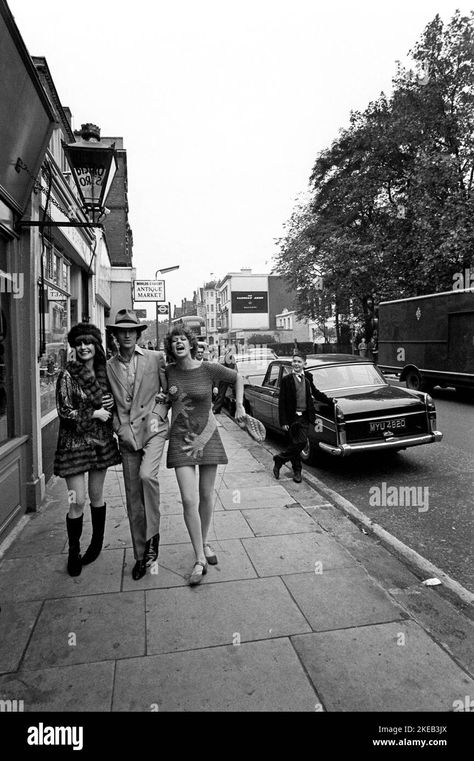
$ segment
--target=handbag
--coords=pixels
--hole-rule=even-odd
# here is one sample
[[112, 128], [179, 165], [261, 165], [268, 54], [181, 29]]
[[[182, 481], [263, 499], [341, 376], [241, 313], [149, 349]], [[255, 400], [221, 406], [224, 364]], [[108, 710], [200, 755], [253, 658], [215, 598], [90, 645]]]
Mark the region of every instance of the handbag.
[[244, 430], [254, 439], [259, 442], [265, 441], [266, 435], [266, 431], [265, 427], [262, 422], [255, 418], [247, 414], [241, 421], [237, 421], [239, 426]]

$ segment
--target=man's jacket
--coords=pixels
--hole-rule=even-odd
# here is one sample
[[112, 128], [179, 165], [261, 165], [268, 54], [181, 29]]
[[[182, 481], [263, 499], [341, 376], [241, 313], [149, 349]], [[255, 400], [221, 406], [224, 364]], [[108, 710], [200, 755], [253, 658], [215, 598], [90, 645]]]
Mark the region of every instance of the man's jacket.
[[151, 438], [159, 434], [167, 436], [168, 428], [168, 408], [166, 404], [156, 404], [155, 395], [159, 393], [161, 389], [160, 370], [162, 379], [164, 375], [165, 362], [163, 352], [141, 349], [141, 353], [136, 352], [137, 365], [131, 405], [126, 398], [130, 398], [128, 389], [123, 384], [123, 377], [120, 371], [120, 361], [117, 355], [113, 357], [107, 362], [107, 373], [116, 407], [113, 415], [114, 429], [118, 436], [121, 444], [135, 451], [142, 449]]

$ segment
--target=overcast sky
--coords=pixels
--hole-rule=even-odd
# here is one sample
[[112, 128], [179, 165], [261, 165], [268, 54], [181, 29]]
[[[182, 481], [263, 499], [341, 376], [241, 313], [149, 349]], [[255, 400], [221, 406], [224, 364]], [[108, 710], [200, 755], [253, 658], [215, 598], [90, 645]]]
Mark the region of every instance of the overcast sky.
[[[62, 104], [71, 108], [74, 129], [89, 121], [100, 125], [103, 136], [123, 136], [128, 155], [130, 223], [134, 234], [134, 265], [139, 279], [153, 278], [156, 269], [180, 264], [180, 270], [166, 275], [166, 297], [175, 305], [210, 278], [248, 266], [258, 273], [270, 271], [279, 238], [300, 194], [305, 193], [316, 156], [347, 126], [351, 110], [362, 110], [383, 91], [389, 94], [397, 60], [404, 61], [425, 27], [438, 12], [448, 22], [457, 7], [466, 14], [474, 4], [447, 0], [344, 0], [238, 0], [83, 0], [74, 4], [59, 0], [7, 0], [30, 54], [46, 57]], [[154, 317], [154, 303], [147, 313]]]

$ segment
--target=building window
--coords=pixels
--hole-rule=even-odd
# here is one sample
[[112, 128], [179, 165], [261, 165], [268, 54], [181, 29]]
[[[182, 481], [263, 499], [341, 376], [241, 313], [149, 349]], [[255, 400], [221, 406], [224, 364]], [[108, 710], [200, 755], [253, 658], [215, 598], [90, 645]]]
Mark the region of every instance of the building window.
[[211, 312], [214, 312], [214, 305], [212, 302], [210, 306]]
[[211, 329], [214, 329], [215, 325], [215, 322], [213, 318], [210, 321], [211, 325]]

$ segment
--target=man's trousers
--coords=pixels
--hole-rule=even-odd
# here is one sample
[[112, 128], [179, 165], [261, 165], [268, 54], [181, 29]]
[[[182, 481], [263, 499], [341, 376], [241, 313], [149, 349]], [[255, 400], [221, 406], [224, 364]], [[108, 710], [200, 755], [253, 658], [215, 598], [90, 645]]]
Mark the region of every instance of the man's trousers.
[[126, 498], [126, 502], [135, 559], [140, 561], [144, 556], [146, 542], [159, 532], [160, 524], [160, 490], [158, 478], [159, 468], [167, 435], [156, 435], [149, 440], [142, 450], [132, 451], [121, 446], [121, 450]]
[[294, 472], [300, 472], [302, 469], [301, 453], [306, 445], [309, 426], [309, 420], [307, 414], [303, 413], [302, 415], [297, 417], [295, 421], [290, 425], [288, 433], [290, 441], [289, 445], [275, 456], [275, 460], [280, 466], [289, 460], [291, 462]]

